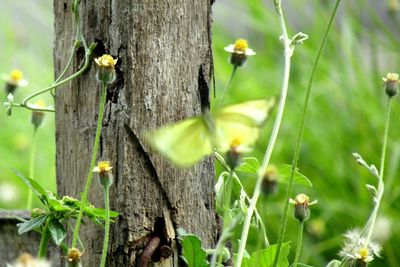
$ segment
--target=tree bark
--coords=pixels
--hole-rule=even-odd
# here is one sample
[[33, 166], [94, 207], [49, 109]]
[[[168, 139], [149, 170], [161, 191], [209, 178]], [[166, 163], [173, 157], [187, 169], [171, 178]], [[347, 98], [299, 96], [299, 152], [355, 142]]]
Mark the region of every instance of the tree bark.
[[[116, 81], [109, 87], [99, 151], [97, 160], [110, 160], [113, 167], [114, 183], [111, 188], [111, 208], [121, 214], [111, 229], [107, 266], [135, 266], [139, 260], [143, 249], [153, 235], [161, 238], [161, 245], [171, 246], [173, 253], [167, 258], [153, 257], [153, 266], [180, 266], [176, 236], [176, 228], [183, 228], [188, 232], [196, 234], [202, 239], [204, 248], [214, 246], [217, 236], [217, 226], [214, 208], [213, 177], [214, 173], [213, 162], [209, 157], [191, 169], [177, 169], [151, 151], [145, 141], [145, 131], [201, 113], [202, 108], [208, 108], [209, 82], [212, 72], [211, 31], [211, 0], [130, 1], [124, 0], [96, 1], [82, 1], [80, 5], [83, 34], [88, 42], [96, 41], [98, 45], [95, 52], [97, 57], [106, 52], [118, 58]], [[76, 80], [58, 89], [56, 95], [56, 118], [57, 182], [59, 194], [79, 197], [83, 189], [89, 166], [95, 133], [100, 90], [100, 85], [95, 78], [95, 66], [91, 68]], [[73, 41], [73, 23], [69, 1], [54, 0], [55, 38], [54, 57], [56, 77], [65, 66]], [[87, 223], [80, 232], [86, 246], [83, 262], [83, 266], [99, 266], [104, 229]], [[102, 189], [94, 177], [88, 200], [97, 207], [103, 207]], [[75, 54], [73, 71], [77, 70], [84, 57], [83, 50]]]

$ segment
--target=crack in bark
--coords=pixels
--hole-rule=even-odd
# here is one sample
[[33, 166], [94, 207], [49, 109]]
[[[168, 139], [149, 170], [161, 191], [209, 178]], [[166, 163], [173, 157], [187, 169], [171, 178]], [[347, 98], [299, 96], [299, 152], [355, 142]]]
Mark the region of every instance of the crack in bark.
[[173, 209], [172, 203], [171, 202], [166, 192], [160, 179], [159, 178], [157, 171], [149, 155], [144, 148], [136, 134], [134, 132], [129, 125], [125, 124], [124, 123], [124, 128], [131, 143], [135, 145], [140, 151], [139, 150], [139, 155], [141, 155], [149, 171], [152, 175], [155, 178], [156, 182], [161, 190], [163, 197], [166, 201], [167, 203], [168, 209]]

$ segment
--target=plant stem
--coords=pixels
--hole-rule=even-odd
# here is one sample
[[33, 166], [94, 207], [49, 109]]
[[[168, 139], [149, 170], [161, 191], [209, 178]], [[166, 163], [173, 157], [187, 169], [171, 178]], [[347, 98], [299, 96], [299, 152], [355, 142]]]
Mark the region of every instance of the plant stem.
[[234, 66], [230, 76], [222, 91], [222, 92], [219, 103], [217, 107], [218, 109], [222, 107], [224, 103], [227, 94], [228, 88], [229, 88], [237, 69], [237, 66]]
[[231, 207], [231, 195], [233, 179], [233, 172], [229, 167], [229, 174], [225, 181], [224, 177], [224, 186], [223, 190], [224, 198], [223, 208], [224, 212], [223, 217], [223, 232], [219, 238], [211, 260], [211, 267], [214, 267], [220, 264], [222, 259], [221, 255], [226, 241], [230, 237], [232, 229], [235, 227], [238, 220], [236, 219], [230, 222], [229, 219], [229, 215]]
[[[258, 223], [259, 223], [259, 227], [262, 233], [263, 239], [266, 248], [270, 245], [266, 232], [265, 226], [257, 209], [255, 209], [254, 213]], [[218, 162], [219, 161], [226, 171], [231, 172], [230, 168], [226, 163], [224, 159], [219, 153], [215, 152], [214, 155]], [[245, 199], [250, 203], [250, 199], [247, 194], [244, 190], [244, 188], [239, 178], [236, 173], [232, 170], [232, 177], [234, 178], [235, 182], [239, 184], [245, 195]]]
[[85, 60], [84, 65], [82, 68], [75, 73], [68, 77], [43, 89], [32, 94], [27, 97], [23, 100], [21, 104], [15, 104], [15, 106], [25, 107], [26, 108], [31, 110], [40, 111], [45, 111], [54, 112], [54, 110], [52, 109], [38, 109], [33, 107], [29, 105], [28, 101], [33, 98], [39, 95], [49, 91], [72, 80], [77, 77], [81, 75], [88, 67], [90, 62], [90, 58], [91, 52], [86, 52]]
[[106, 215], [105, 222], [105, 233], [104, 237], [102, 255], [100, 267], [105, 267], [108, 249], [109, 235], [110, 219], [110, 215], [109, 196], [109, 186], [104, 186], [104, 190], [105, 210]]
[[222, 251], [224, 247], [226, 239], [227, 240], [232, 235], [232, 231], [239, 221], [240, 217], [238, 217], [240, 216], [236, 217], [229, 223], [228, 227], [224, 227], [224, 230], [219, 238], [212, 256], [211, 261], [210, 267], [220, 266], [221, 265], [217, 265], [217, 259], [219, 264], [221, 261], [222, 255]]
[[379, 175], [378, 188], [374, 208], [366, 225], [367, 234], [366, 241], [366, 247], [369, 243], [371, 241], [371, 237], [373, 232], [377, 216], [381, 201], [384, 191], [384, 184], [383, 179], [385, 163], [388, 135], [389, 131], [390, 119], [391, 101], [391, 97], [388, 98], [386, 116], [386, 120], [383, 139], [382, 149], [381, 153], [380, 166]]
[[[32, 143], [30, 154], [29, 174], [29, 178], [32, 179], [34, 179], [34, 172], [35, 156], [36, 152], [37, 136], [37, 129], [35, 126], [33, 134]], [[33, 192], [32, 190], [28, 190], [27, 211], [32, 209], [33, 194]]]
[[261, 185], [265, 171], [268, 166], [270, 159], [279, 131], [285, 105], [288, 87], [290, 71], [291, 56], [293, 52], [293, 47], [291, 46], [291, 42], [288, 37], [285, 22], [283, 16], [282, 10], [280, 7], [280, 0], [277, 6], [278, 12], [281, 28], [283, 34], [284, 52], [284, 69], [283, 82], [281, 90], [281, 94], [279, 102], [278, 109], [274, 125], [264, 157], [261, 167], [258, 171], [258, 175], [253, 195], [246, 215], [244, 224], [242, 229], [242, 233], [241, 237], [235, 266], [241, 266], [241, 264], [245, 250], [249, 230], [251, 222], [251, 219], [256, 208], [257, 201], [260, 194]]
[[297, 140], [293, 156], [291, 171], [288, 184], [287, 186], [286, 195], [284, 202], [284, 209], [282, 219], [281, 219], [276, 252], [273, 267], [277, 266], [281, 250], [281, 248], [285, 235], [287, 225], [287, 221], [289, 210], [289, 199], [292, 193], [294, 182], [294, 175], [296, 171], [300, 152], [305, 125], [308, 109], [312, 87], [316, 71], [321, 55], [326, 43], [328, 35], [337, 12], [338, 7], [341, 1], [342, 0], [337, 0], [333, 11], [331, 15], [330, 20], [325, 31], [324, 35], [315, 60], [313, 66], [309, 82], [307, 88], [305, 100], [303, 109], [302, 118], [300, 126]]
[[47, 217], [47, 220], [43, 229], [41, 237], [40, 246], [39, 244], [38, 258], [45, 258], [50, 237], [50, 234], [48, 228], [49, 220]]
[[83, 214], [83, 209], [86, 204], [89, 188], [93, 177], [93, 173], [92, 171], [95, 165], [101, 132], [102, 122], [104, 112], [104, 108], [106, 99], [107, 87], [106, 83], [103, 82], [101, 86], [101, 99], [99, 103], [99, 114], [98, 116], [96, 132], [91, 159], [91, 163], [89, 168], [85, 187], [82, 196], [81, 201], [81, 205], [74, 231], [72, 244], [71, 247], [76, 247], [76, 245], [79, 233], [80, 226]]
[[296, 251], [295, 258], [293, 265], [293, 267], [297, 267], [301, 251], [302, 243], [303, 234], [304, 226], [304, 221], [302, 222], [300, 222], [299, 227], [298, 238], [297, 243], [297, 247]]

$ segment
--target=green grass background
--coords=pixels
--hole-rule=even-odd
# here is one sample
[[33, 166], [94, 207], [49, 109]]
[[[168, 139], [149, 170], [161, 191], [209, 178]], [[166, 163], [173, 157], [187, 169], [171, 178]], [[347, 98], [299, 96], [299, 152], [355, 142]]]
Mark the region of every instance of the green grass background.
[[[313, 199], [318, 199], [318, 205], [312, 207], [311, 219], [307, 222], [301, 261], [316, 266], [323, 266], [336, 255], [343, 241], [342, 235], [346, 230], [363, 226], [372, 208], [372, 202], [364, 184], [376, 184], [376, 180], [364, 169], [357, 165], [352, 156], [353, 151], [360, 153], [367, 162], [379, 165], [386, 101], [381, 78], [388, 72], [400, 72], [399, 63], [400, 34], [398, 12], [389, 16], [386, 10], [388, 1], [354, 1], [343, 1], [324, 51], [315, 78], [299, 164], [300, 169], [313, 183], [313, 188], [295, 187], [294, 197], [296, 193], [305, 192]], [[237, 38], [246, 38], [257, 55], [248, 59], [247, 65], [239, 69], [232, 83], [226, 104], [268, 96], [278, 97], [283, 73], [283, 56], [282, 45], [279, 41], [280, 30], [272, 1], [249, 0], [245, 1], [217, 1], [214, 5], [213, 44], [217, 94], [227, 80], [232, 69], [228, 62], [229, 55], [222, 49]], [[51, 83], [53, 74], [52, 59], [52, 5], [50, 0], [30, 1], [3, 0], [0, 12], [0, 48], [2, 59], [0, 73], [7, 73], [13, 68], [19, 68], [23, 71], [30, 85], [17, 91], [16, 100]], [[298, 46], [292, 59], [292, 69], [287, 104], [280, 133], [271, 162], [277, 165], [290, 164], [297, 135], [305, 92], [314, 60], [335, 1], [296, 0], [284, 2], [283, 8], [287, 13], [289, 33], [292, 35], [301, 30], [311, 36], [304, 45]], [[25, 208], [27, 190], [7, 167], [14, 167], [23, 173], [28, 174], [28, 161], [33, 129], [30, 123], [30, 111], [16, 108], [12, 117], [7, 117], [0, 111], [0, 207], [11, 208]], [[400, 156], [399, 100], [397, 96], [392, 106], [392, 116], [387, 155], [386, 189], [380, 212], [381, 223], [375, 231], [382, 240], [383, 251], [382, 258], [373, 262], [372, 266], [400, 266], [400, 256], [396, 249], [400, 244], [400, 229], [397, 225], [400, 214], [399, 160]], [[36, 178], [47, 185], [48, 189], [55, 190], [54, 152], [54, 114], [48, 114], [44, 125], [39, 131], [38, 151], [36, 165]], [[271, 197], [261, 197], [257, 207], [264, 218], [270, 240], [275, 243], [283, 206], [285, 187], [280, 185], [278, 193]], [[274, 119], [270, 119], [254, 154], [261, 160]], [[286, 240], [292, 240], [292, 247], [296, 246], [297, 222], [290, 217]], [[248, 252], [255, 250], [259, 244], [258, 233], [251, 231]], [[247, 191], [250, 195], [255, 181], [251, 178], [242, 179]], [[4, 90], [0, 90], [0, 99], [5, 99]], [[44, 100], [52, 105], [51, 96]], [[236, 240], [241, 237], [238, 227]], [[382, 9], [372, 7], [378, 3]]]

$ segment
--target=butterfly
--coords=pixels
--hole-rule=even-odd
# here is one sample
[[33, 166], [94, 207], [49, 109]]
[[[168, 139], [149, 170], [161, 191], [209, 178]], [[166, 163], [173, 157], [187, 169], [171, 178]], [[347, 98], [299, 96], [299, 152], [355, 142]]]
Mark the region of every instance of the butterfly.
[[268, 116], [268, 113], [274, 104], [274, 99], [263, 99], [243, 102], [225, 107], [213, 113], [207, 112], [197, 116], [169, 125], [160, 128], [147, 134], [147, 139], [151, 146], [163, 156], [176, 165], [182, 167], [188, 167], [195, 164], [205, 156], [210, 155], [214, 149], [223, 153], [227, 151], [231, 148], [232, 144], [240, 140], [240, 145], [248, 146], [252, 146], [258, 138], [261, 126], [265, 121]]

